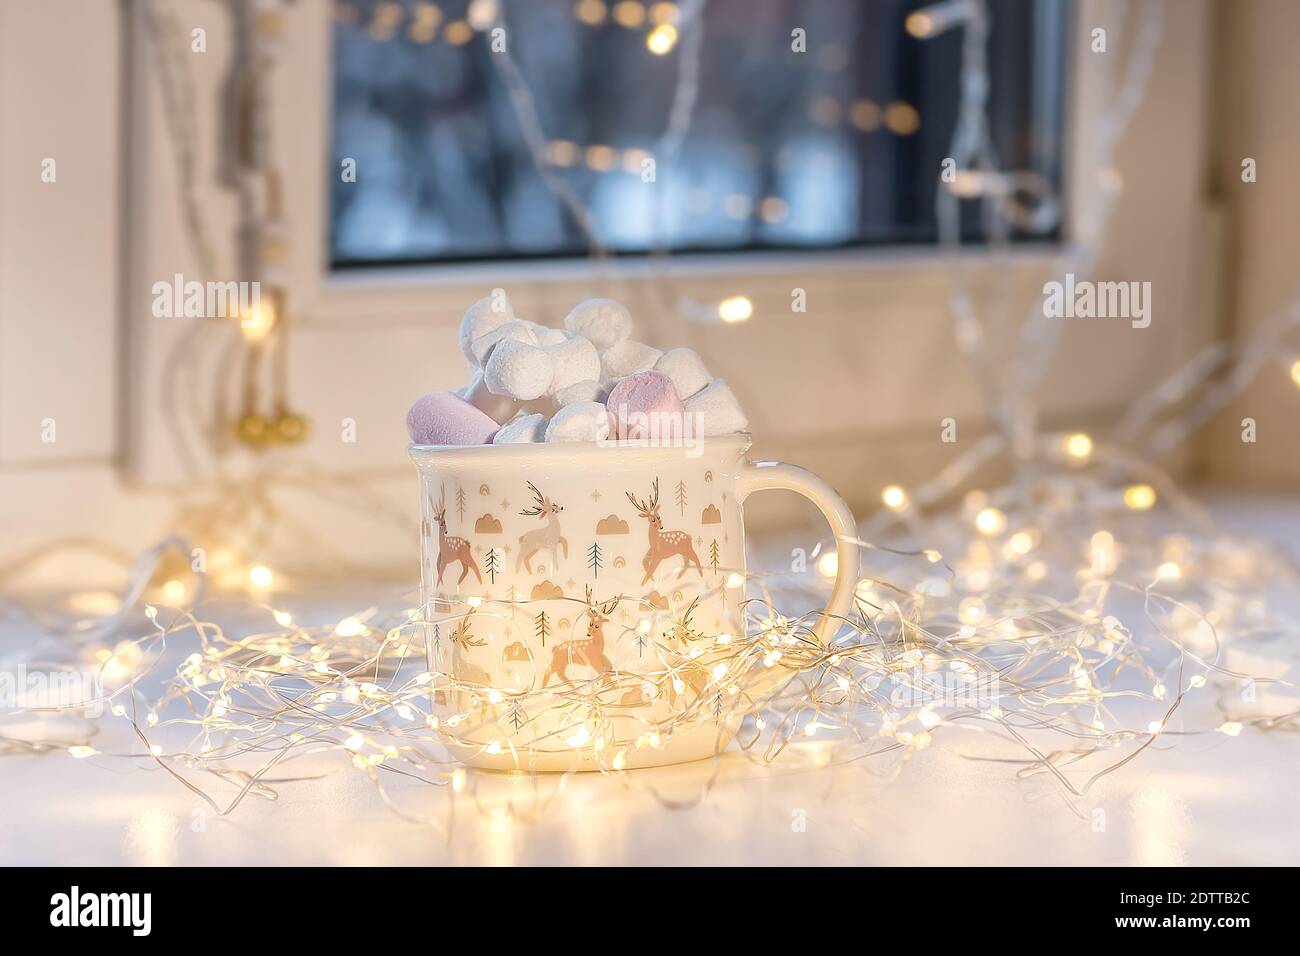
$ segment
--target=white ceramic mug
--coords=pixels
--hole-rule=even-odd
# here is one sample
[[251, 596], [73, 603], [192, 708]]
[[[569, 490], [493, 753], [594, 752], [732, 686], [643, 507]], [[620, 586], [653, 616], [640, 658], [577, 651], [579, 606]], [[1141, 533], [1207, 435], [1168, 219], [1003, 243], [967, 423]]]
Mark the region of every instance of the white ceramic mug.
[[[675, 721], [667, 738], [645, 732], [678, 714], [700, 711], [696, 697], [710, 692], [708, 676], [689, 657], [687, 643], [708, 640], [710, 668], [716, 666], [719, 635], [743, 634], [743, 589], [732, 575], [745, 572], [743, 503], [755, 490], [789, 489], [808, 497], [825, 515], [837, 540], [838, 569], [826, 615], [843, 615], [849, 610], [860, 564], [854, 522], [848, 507], [826, 482], [795, 465], [747, 461], [748, 434], [708, 439], [690, 450], [633, 444], [551, 443], [454, 447], [412, 446], [409, 454], [420, 472], [422, 496], [422, 581], [431, 668], [449, 674], [465, 688], [457, 698], [467, 713], [458, 727], [461, 757], [473, 765], [499, 769], [571, 770], [614, 765], [630, 768], [699, 759], [724, 747], [736, 729], [698, 720], [698, 727]], [[580, 727], [584, 698], [595, 704], [615, 739], [589, 740]], [[817, 627], [834, 629], [824, 616]]]

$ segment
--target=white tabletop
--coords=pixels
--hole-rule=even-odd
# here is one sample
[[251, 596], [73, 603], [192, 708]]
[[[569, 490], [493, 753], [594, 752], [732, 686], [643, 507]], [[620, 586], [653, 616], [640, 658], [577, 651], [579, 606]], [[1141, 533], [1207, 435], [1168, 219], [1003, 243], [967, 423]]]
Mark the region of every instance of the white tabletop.
[[[1300, 836], [1294, 817], [1300, 785], [1300, 734], [1248, 731], [1239, 736], [1171, 734], [1081, 797], [1071, 795], [1047, 774], [1020, 780], [1008, 759], [1023, 755], [986, 733], [944, 726], [927, 750], [916, 752], [900, 768], [894, 755], [830, 766], [814, 742], [777, 767], [764, 767], [735, 752], [718, 761], [617, 775], [528, 776], [472, 773], [462, 794], [384, 774], [392, 806], [386, 805], [372, 782], [334, 755], [286, 768], [283, 775], [316, 778], [272, 785], [277, 798], [251, 794], [231, 815], [220, 817], [156, 766], [100, 756], [76, 761], [64, 753], [0, 756], [0, 864], [321, 864], [1299, 864]], [[1234, 510], [1234, 521], [1252, 529], [1300, 526], [1300, 506]], [[96, 749], [131, 749], [124, 722], [111, 720]], [[212, 778], [204, 785], [228, 800], [235, 786]], [[1300, 655], [1298, 637], [1282, 649], [1292, 665]]]
[[[58, 756], [6, 758], [0, 787], [5, 823], [0, 829], [0, 862], [7, 864], [148, 864], [245, 865], [314, 864], [1155, 864], [1295, 864], [1300, 862], [1300, 832], [1293, 821], [1300, 780], [1300, 740], [1280, 734], [1217, 739], [1210, 745], [1150, 752], [1084, 798], [1070, 798], [1048, 778], [1019, 782], [1004, 764], [974, 761], [980, 741], [948, 737], [916, 755], [896, 778], [883, 781], [868, 763], [837, 767], [764, 769], [734, 754], [721, 762], [712, 790], [706, 789], [715, 769], [710, 762], [605, 777], [588, 774], [557, 778], [477, 774], [453, 803], [447, 791], [391, 781], [391, 796], [400, 812], [432, 822], [410, 822], [385, 804], [365, 776], [332, 760], [322, 779], [276, 786], [278, 799], [251, 796], [227, 817], [220, 817], [159, 771], [136, 771]], [[664, 800], [690, 803], [672, 809]]]

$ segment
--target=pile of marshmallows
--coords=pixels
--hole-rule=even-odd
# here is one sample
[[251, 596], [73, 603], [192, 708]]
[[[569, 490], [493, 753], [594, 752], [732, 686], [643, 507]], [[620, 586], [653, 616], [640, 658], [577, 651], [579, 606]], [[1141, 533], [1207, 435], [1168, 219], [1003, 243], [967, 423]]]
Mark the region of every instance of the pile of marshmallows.
[[517, 318], [501, 290], [469, 307], [460, 325], [459, 344], [473, 372], [470, 383], [458, 391], [430, 392], [416, 401], [407, 414], [408, 433], [415, 444], [448, 446], [540, 442], [591, 442], [614, 436], [620, 439], [646, 438], [645, 423], [669, 420], [674, 415], [682, 423], [699, 422], [698, 433], [712, 437], [746, 430], [747, 420], [726, 381], [712, 378], [697, 352], [682, 347], [665, 352], [631, 340], [632, 319], [626, 307], [610, 299], [590, 299], [578, 305], [564, 319], [564, 329], [555, 329]]

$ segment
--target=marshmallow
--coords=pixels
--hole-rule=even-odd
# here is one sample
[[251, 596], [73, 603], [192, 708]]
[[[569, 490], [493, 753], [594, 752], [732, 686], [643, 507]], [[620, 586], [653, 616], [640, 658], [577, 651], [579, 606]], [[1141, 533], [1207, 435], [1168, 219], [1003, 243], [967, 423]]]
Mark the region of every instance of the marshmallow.
[[493, 348], [486, 364], [484, 379], [488, 389], [498, 395], [505, 395], [524, 401], [538, 398], [547, 392], [553, 376], [553, 363], [547, 352], [533, 345], [511, 339], [505, 339]]
[[501, 427], [492, 440], [493, 444], [527, 443], [544, 441], [548, 422], [546, 416], [541, 414], [529, 414], [516, 417]]
[[494, 394], [487, 386], [484, 371], [476, 369], [469, 385], [458, 391], [458, 395], [499, 423], [504, 423], [513, 418], [520, 408], [520, 402], [511, 396]]
[[474, 303], [464, 314], [459, 330], [459, 346], [466, 359], [474, 366], [481, 364], [481, 359], [476, 358], [471, 346], [474, 341], [501, 326], [515, 319], [511, 304], [503, 291], [499, 291]]
[[691, 416], [698, 415], [702, 416], [702, 434], [706, 436], [720, 436], [744, 431], [748, 426], [748, 422], [732, 391], [724, 380], [716, 379], [708, 386], [685, 401], [684, 406], [686, 413]]
[[629, 312], [622, 304], [610, 299], [595, 298], [579, 303], [564, 319], [565, 329], [589, 339], [598, 350], [609, 348], [626, 339], [631, 334], [632, 322]]
[[417, 400], [408, 411], [406, 423], [409, 436], [414, 444], [445, 446], [480, 445], [490, 441], [499, 426], [495, 421], [454, 393], [445, 391], [427, 393]]
[[653, 347], [629, 340], [625, 340], [601, 352], [601, 361], [602, 365], [601, 380], [612, 381], [636, 372], [653, 368], [663, 353]]
[[470, 347], [472, 355], [471, 361], [478, 365], [485, 365], [498, 342], [509, 340], [523, 343], [532, 346], [537, 346], [538, 340], [531, 323], [521, 320], [511, 320], [474, 339]]
[[710, 384], [712, 378], [698, 353], [688, 348], [675, 348], [664, 353], [654, 365], [654, 370], [663, 373], [671, 379], [678, 396], [684, 399], [695, 394]]
[[588, 442], [604, 440], [611, 433], [609, 413], [604, 405], [594, 402], [581, 402], [562, 407], [550, 421], [546, 429], [545, 440], [549, 442]]
[[569, 340], [572, 334], [563, 329], [557, 329], [533, 323], [530, 324], [537, 338], [537, 343], [540, 347], [549, 348], [562, 344]]
[[550, 388], [551, 393], [576, 383], [599, 378], [601, 367], [601, 361], [595, 346], [587, 339], [573, 334], [559, 344], [545, 349], [546, 353], [552, 359], [554, 372]]
[[682, 435], [683, 407], [669, 376], [655, 371], [641, 371], [621, 379], [611, 390], [606, 405], [612, 416], [618, 438], [623, 439], [665, 438]]
[[580, 402], [593, 402], [604, 403], [609, 393], [609, 386], [593, 379], [579, 382], [554, 391], [553, 398], [556, 406], [561, 408], [565, 406]]

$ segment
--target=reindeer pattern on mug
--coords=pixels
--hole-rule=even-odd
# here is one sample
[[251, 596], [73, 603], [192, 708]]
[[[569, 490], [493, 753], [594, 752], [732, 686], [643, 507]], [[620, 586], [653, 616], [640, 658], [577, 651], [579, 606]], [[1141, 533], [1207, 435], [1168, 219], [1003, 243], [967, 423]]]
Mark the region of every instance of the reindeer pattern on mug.
[[[637, 488], [616, 474], [581, 491], [569, 485], [560, 495], [540, 477], [511, 487], [476, 485], [489, 510], [477, 516], [458, 507], [448, 516], [446, 482], [439, 482], [438, 497], [426, 496], [428, 511], [423, 524], [426, 598], [431, 607], [447, 608], [449, 665], [462, 679], [472, 674], [472, 682], [525, 690], [590, 680], [612, 671], [641, 667], [649, 654], [677, 661], [671, 698], [680, 698], [682, 681], [694, 693], [700, 680], [693, 667], [681, 664], [682, 635], [739, 628], [739, 593], [725, 588], [729, 572], [742, 564], [743, 543], [738, 509], [719, 509], [728, 503], [707, 472], [694, 482], [670, 481], [670, 502], [662, 501], [660, 476], [645, 476]], [[722, 593], [718, 599], [701, 604], [700, 597], [710, 591]], [[472, 629], [460, 621], [466, 610], [475, 619]], [[659, 622], [649, 634], [643, 622]]]
[[457, 583], [461, 584], [472, 569], [480, 584], [484, 578], [472, 554], [469, 541], [465, 537], [451, 536], [447, 534], [445, 489], [440, 488], [440, 501], [435, 505], [430, 501], [433, 517], [438, 526], [437, 582], [441, 586], [445, 569], [451, 564], [459, 562], [462, 566], [462, 571]]
[[516, 572], [521, 564], [531, 573], [530, 559], [540, 551], [544, 550], [550, 553], [552, 573], [557, 573], [559, 565], [558, 552], [561, 548], [568, 559], [568, 543], [561, 533], [558, 516], [563, 510], [562, 506], [541, 493], [533, 482], [529, 481], [527, 486], [534, 498], [533, 506], [520, 511], [519, 515], [537, 517], [546, 522], [545, 527], [531, 530], [519, 537], [519, 554], [516, 564]]
[[660, 511], [659, 496], [659, 480], [655, 478], [650, 498], [644, 501], [637, 499], [632, 492], [624, 492], [637, 511], [638, 515], [647, 520], [649, 532], [649, 547], [642, 562], [645, 573], [642, 584], [650, 581], [659, 565], [670, 556], [679, 555], [683, 558], [682, 573], [693, 563], [703, 578], [703, 568], [691, 542], [691, 535], [682, 531], [665, 531]]

